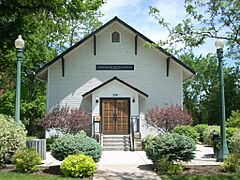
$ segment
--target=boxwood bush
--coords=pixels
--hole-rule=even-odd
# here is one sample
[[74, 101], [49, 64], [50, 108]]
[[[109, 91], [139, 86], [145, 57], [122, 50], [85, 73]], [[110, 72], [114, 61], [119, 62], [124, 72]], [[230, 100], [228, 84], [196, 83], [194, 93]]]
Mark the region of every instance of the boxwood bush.
[[192, 126], [188, 125], [180, 125], [176, 126], [173, 130], [173, 132], [183, 135], [184, 135], [191, 138], [196, 142], [197, 142], [198, 138], [198, 134], [194, 128]]
[[169, 161], [179, 161], [177, 160], [185, 161], [189, 161], [194, 158], [194, 152], [192, 152], [196, 149], [194, 140], [184, 135], [181, 135], [177, 133], [168, 133], [164, 134], [160, 134], [154, 137], [147, 140], [146, 140], [144, 149], [148, 158], [152, 160], [155, 163], [159, 160], [167, 156]]
[[213, 138], [213, 133], [214, 131], [218, 133], [220, 139], [220, 127], [218, 126], [209, 126], [204, 130], [203, 135], [203, 143], [207, 145], [212, 146], [214, 145]]
[[203, 142], [203, 133], [208, 126], [207, 124], [197, 124], [199, 125], [195, 125], [194, 128], [198, 134], [198, 140], [201, 142]]
[[61, 172], [65, 175], [63, 176], [72, 177], [78, 177], [82, 178], [85, 177], [89, 177], [93, 175], [96, 169], [96, 164], [92, 158], [92, 157], [84, 155], [85, 154], [77, 154], [73, 155], [70, 155], [66, 158], [65, 158], [60, 167]]
[[20, 149], [26, 147], [26, 135], [27, 133], [23, 124], [21, 122], [18, 127], [16, 125], [13, 118], [0, 114], [0, 165], [6, 163], [10, 163], [15, 152]]
[[[220, 138], [220, 127], [218, 126], [208, 126], [203, 133], [203, 136], [204, 144], [206, 144], [210, 146], [213, 146], [213, 139], [212, 135], [214, 130], [219, 134], [219, 140]], [[234, 135], [235, 134], [239, 132], [240, 130], [237, 128], [230, 127], [226, 128], [226, 137], [227, 143], [230, 149], [231, 140]], [[220, 144], [220, 141], [219, 142]]]
[[51, 147], [51, 153], [55, 159], [62, 160], [64, 159], [69, 155], [82, 153], [83, 154], [91, 156], [95, 162], [99, 161], [100, 158], [102, 153], [102, 149], [100, 145], [100, 144], [97, 143], [95, 139], [89, 137], [85, 134], [83, 133], [79, 133], [74, 135], [72, 134], [66, 134], [57, 138]]
[[34, 172], [38, 170], [40, 168], [37, 165], [41, 164], [41, 158], [39, 154], [34, 150], [32, 149], [25, 148], [16, 152], [14, 156], [13, 157], [13, 164], [16, 165], [16, 169], [18, 172], [27, 173]]

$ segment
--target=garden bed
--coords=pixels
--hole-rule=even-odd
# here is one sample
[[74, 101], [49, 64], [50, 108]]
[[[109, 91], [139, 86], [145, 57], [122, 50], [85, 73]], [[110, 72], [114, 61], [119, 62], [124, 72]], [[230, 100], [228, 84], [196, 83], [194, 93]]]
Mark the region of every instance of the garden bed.
[[[31, 174], [31, 175], [42, 176], [50, 176], [61, 177], [59, 176], [63, 177], [63, 175], [60, 170], [60, 166], [58, 165], [54, 166], [50, 166], [49, 168], [41, 168], [38, 172], [32, 173]], [[21, 173], [16, 173], [15, 168], [14, 166], [10, 165], [11, 166], [6, 166], [1, 169], [0, 168], [0, 172], [12, 174], [14, 174], [15, 177], [16, 175], [17, 174], [23, 174]], [[88, 180], [93, 178], [82, 178]], [[75, 178], [67, 178], [70, 179], [77, 179]]]
[[225, 175], [229, 173], [226, 173], [222, 171], [221, 172], [221, 167], [218, 165], [188, 165], [190, 166], [186, 166], [184, 171], [182, 175], [198, 175], [196, 176], [200, 175], [201, 177], [201, 175], [205, 176], [216, 175]]
[[[206, 176], [223, 175], [228, 175], [228, 173], [222, 172], [220, 168], [220, 166], [214, 165], [207, 165], [209, 166], [203, 165], [188, 165], [190, 166], [186, 166], [185, 170], [183, 171], [182, 175], [187, 176], [193, 175], [194, 176]], [[47, 176], [62, 176], [62, 174], [60, 171], [60, 166], [51, 166], [48, 168], [42, 168], [40, 171], [33, 173], [34, 175]], [[7, 166], [7, 167], [0, 169], [0, 172], [15, 172], [15, 168], [12, 166]]]

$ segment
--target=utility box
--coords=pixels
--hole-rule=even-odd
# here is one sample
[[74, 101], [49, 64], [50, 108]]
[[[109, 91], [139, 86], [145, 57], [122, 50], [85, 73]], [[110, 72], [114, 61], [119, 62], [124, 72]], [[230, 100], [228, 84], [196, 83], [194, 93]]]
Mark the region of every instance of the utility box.
[[33, 149], [38, 153], [39, 153], [43, 161], [44, 160], [46, 159], [46, 139], [30, 139], [32, 140], [27, 140], [26, 144], [27, 148], [29, 148]]

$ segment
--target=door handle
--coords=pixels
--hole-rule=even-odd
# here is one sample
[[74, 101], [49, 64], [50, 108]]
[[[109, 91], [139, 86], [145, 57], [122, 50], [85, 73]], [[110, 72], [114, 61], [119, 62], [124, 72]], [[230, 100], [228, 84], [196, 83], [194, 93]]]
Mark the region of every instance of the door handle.
[[114, 112], [113, 116], [115, 123], [117, 119], [117, 117], [116, 112], [115, 114]]

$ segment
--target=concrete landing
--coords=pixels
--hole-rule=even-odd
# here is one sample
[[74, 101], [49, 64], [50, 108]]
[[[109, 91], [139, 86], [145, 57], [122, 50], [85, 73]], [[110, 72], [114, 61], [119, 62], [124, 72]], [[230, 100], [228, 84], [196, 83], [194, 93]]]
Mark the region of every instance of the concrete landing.
[[157, 180], [161, 179], [156, 175], [156, 173], [152, 171], [152, 164], [151, 160], [147, 159], [145, 152], [141, 151], [137, 151], [133, 152], [129, 151], [103, 151], [102, 157], [100, 161], [100, 162], [97, 163], [97, 170], [95, 174], [94, 175], [94, 179], [97, 180], [130, 180]]

